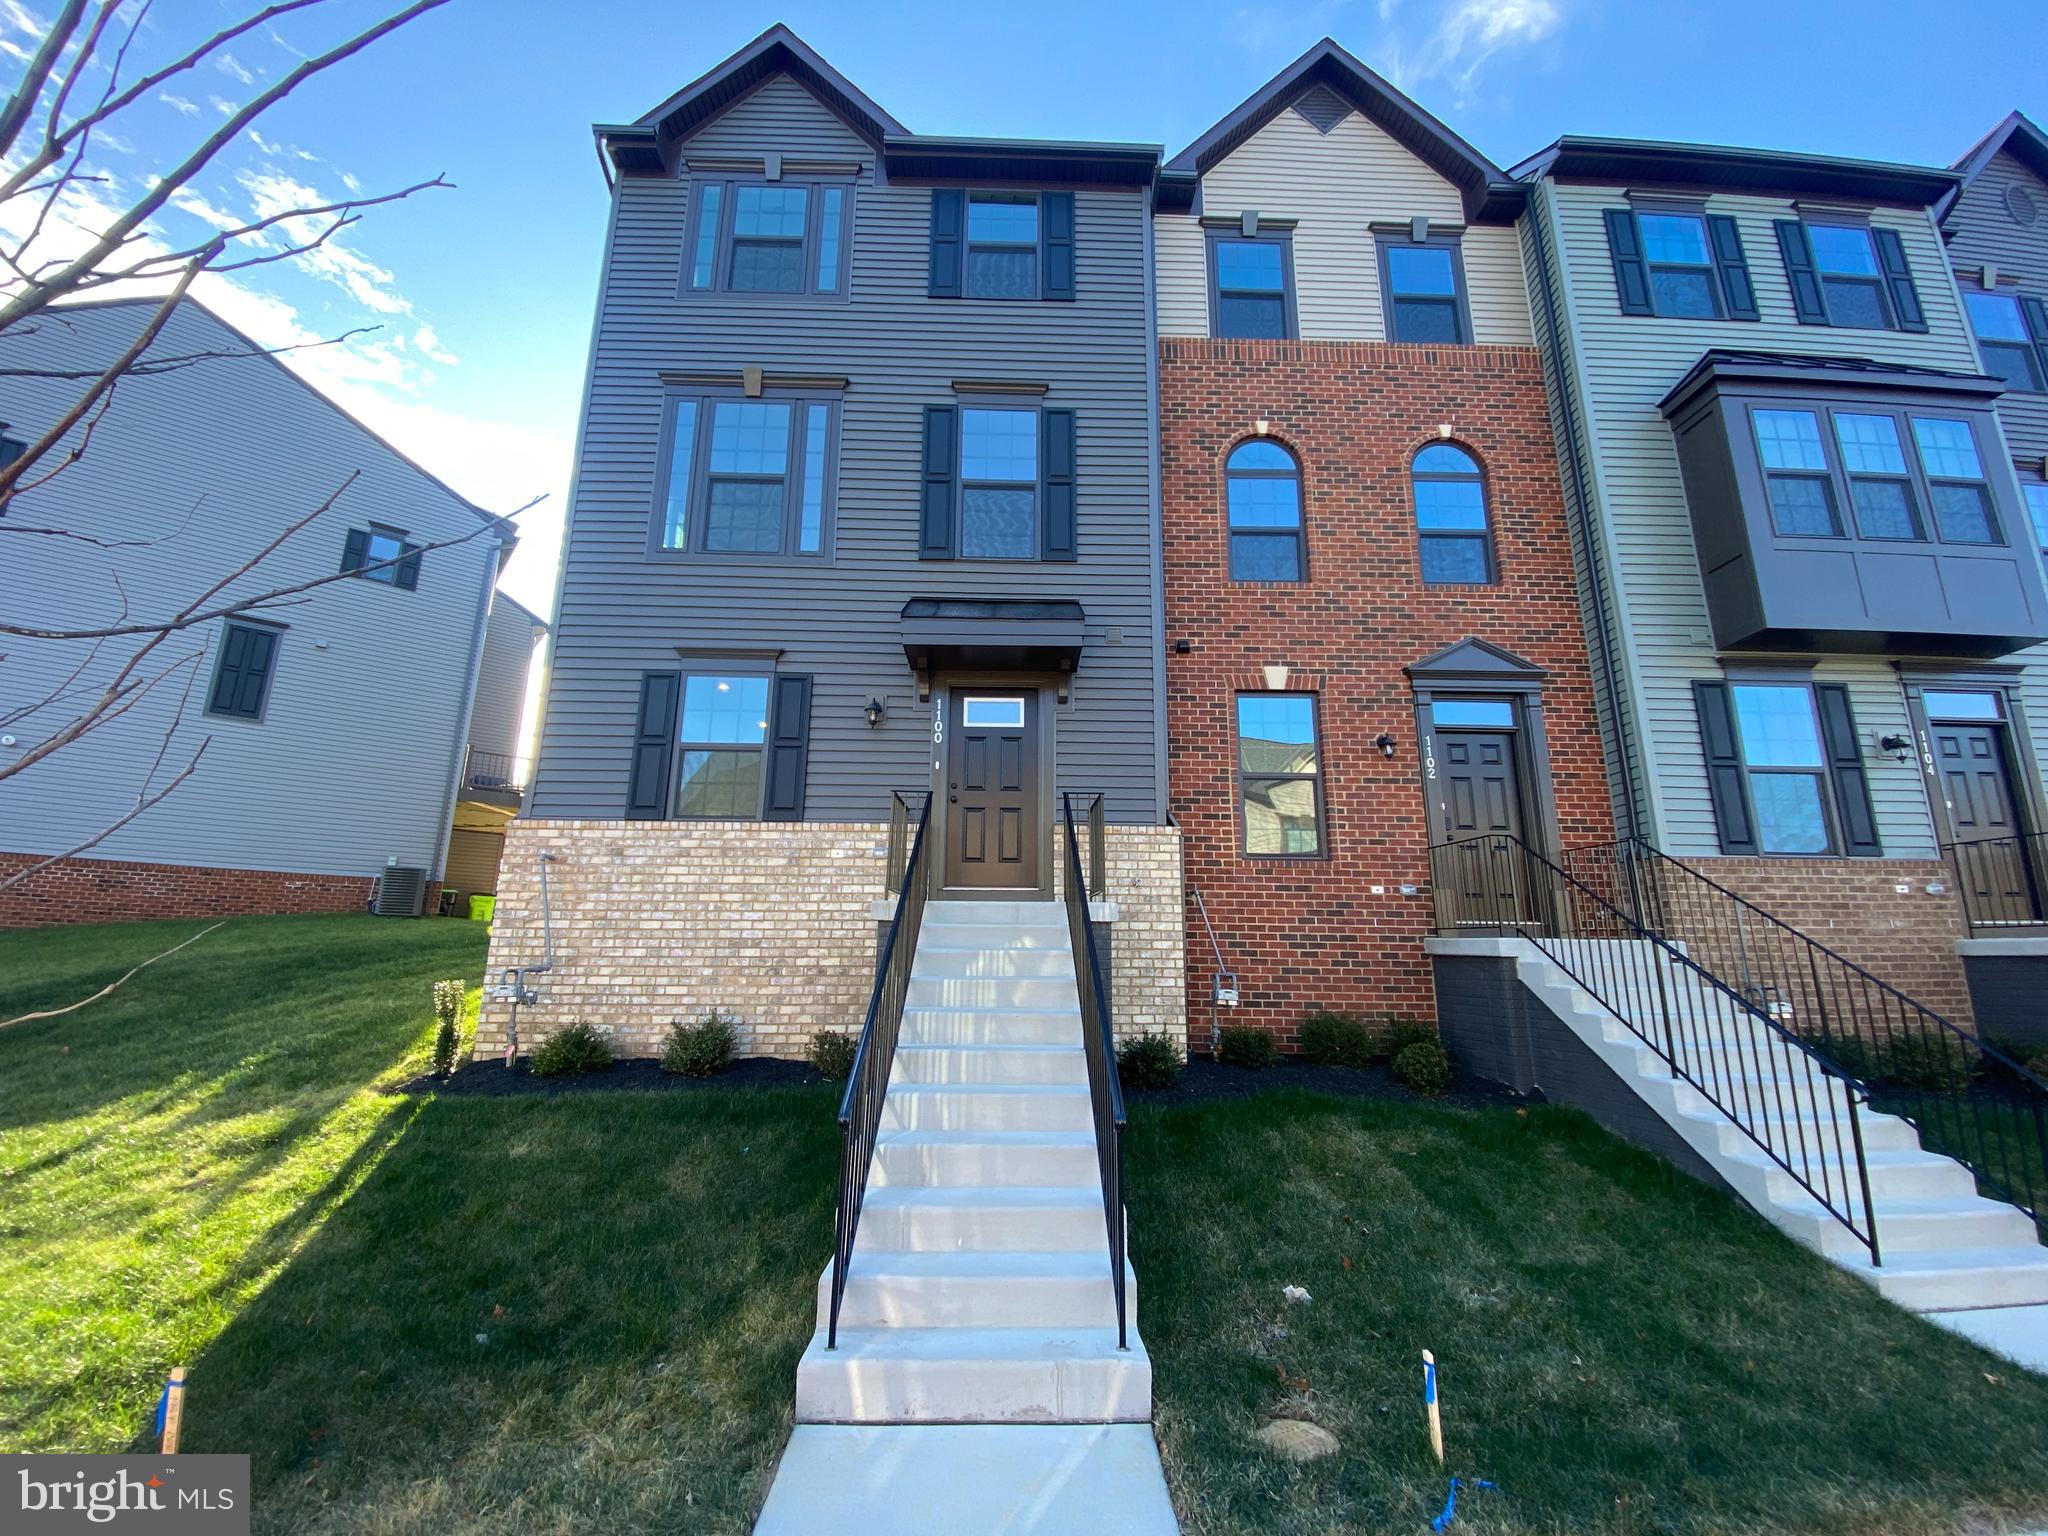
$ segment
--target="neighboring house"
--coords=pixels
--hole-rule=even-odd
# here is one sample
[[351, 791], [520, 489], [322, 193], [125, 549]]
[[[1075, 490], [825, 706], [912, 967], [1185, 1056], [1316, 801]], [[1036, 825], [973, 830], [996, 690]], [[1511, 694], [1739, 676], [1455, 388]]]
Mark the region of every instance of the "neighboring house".
[[1959, 183], [1950, 171], [1746, 149], [1565, 137], [1516, 170], [1528, 186], [1535, 319], [1553, 387], [1573, 515], [1591, 529], [1596, 557], [1582, 582], [1617, 824], [1838, 949], [1952, 1018], [1970, 1018], [1955, 942], [1962, 928], [1942, 849], [1956, 835], [1943, 812], [1929, 731], [2002, 762], [2002, 796], [2038, 798], [2037, 732], [2048, 729], [2047, 673], [2027, 653], [2048, 631], [2041, 562], [1994, 407], [2006, 384], [1985, 374], [1932, 215]]
[[547, 623], [501, 592], [493, 600], [478, 669], [461, 792], [450, 837], [443, 880], [444, 906], [460, 915], [467, 911], [467, 897], [495, 893], [507, 822], [520, 809], [531, 780], [531, 761], [521, 727], [536, 651], [549, 630]]
[[[384, 870], [414, 871], [428, 912], [444, 867], [495, 580], [514, 542], [511, 527], [456, 495], [196, 302], [182, 302], [143, 360], [224, 354], [198, 364], [124, 378], [79, 460], [8, 505], [9, 524], [62, 528], [106, 543], [19, 534], [7, 539], [0, 604], [10, 615], [72, 629], [155, 615], [177, 612], [338, 491], [334, 504], [223, 591], [243, 597], [360, 568], [361, 576], [313, 588], [301, 600], [180, 631], [154, 654], [184, 664], [122, 716], [0, 784], [0, 872], [78, 847], [132, 811], [147, 785], [162, 786], [205, 743], [198, 771], [164, 800], [90, 847], [0, 896], [0, 925], [363, 908]], [[2, 764], [72, 718], [79, 698], [108, 681], [137, 642], [114, 640], [94, 656], [86, 643], [11, 642], [0, 665], [0, 715], [24, 709], [62, 688], [59, 702], [7, 721]], [[9, 338], [9, 368], [74, 374], [103, 366], [134, 340], [158, 300], [69, 306]], [[78, 397], [77, 378], [12, 375], [0, 382], [0, 418], [10, 439], [33, 440]], [[183, 697], [186, 717], [164, 748]]]
[[[798, 1053], [819, 1027], [857, 1028], [869, 1002], [892, 797], [934, 807], [930, 856], [942, 890], [1033, 897], [1053, 892], [1061, 797], [1106, 795], [1118, 1022], [1178, 1030], [1183, 1009], [1178, 837], [1166, 820], [1148, 231], [1154, 146], [938, 138], [912, 134], [780, 26], [634, 122], [596, 129], [613, 198], [533, 791], [507, 842], [492, 969], [553, 957], [533, 1028], [586, 1018], [646, 1050], [674, 1018], [725, 1007], [746, 1024], [745, 1050]], [[483, 1049], [501, 1041], [509, 1011], [493, 997], [479, 1027]], [[546, 852], [553, 930], [544, 933], [537, 882]]]
[[[1324, 39], [1164, 167], [1156, 221], [1172, 806], [1187, 846], [1190, 1029], [1203, 1046], [1211, 1019], [1271, 1028], [1285, 1043], [1317, 1008], [1433, 1016], [1437, 1007], [1422, 941], [1432, 923], [1429, 848], [1477, 832], [1513, 832], [1543, 850], [1612, 837], [1574, 576], [1574, 529], [1566, 517], [1522, 265], [1524, 188], [1335, 44]], [[1218, 974], [1235, 980], [1237, 1006], [1211, 1010]]]

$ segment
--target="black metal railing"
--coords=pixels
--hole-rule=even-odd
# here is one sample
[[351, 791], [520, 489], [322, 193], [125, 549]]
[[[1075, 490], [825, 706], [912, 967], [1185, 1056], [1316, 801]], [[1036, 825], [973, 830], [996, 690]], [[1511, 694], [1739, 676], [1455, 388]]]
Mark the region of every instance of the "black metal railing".
[[909, 986], [921, 923], [930, 885], [925, 857], [931, 803], [928, 796], [919, 817], [899, 889], [897, 908], [879, 952], [875, 984], [838, 1116], [842, 1135], [842, 1153], [828, 1324], [828, 1348], [836, 1348], [837, 1326]]
[[1074, 794], [1064, 794], [1066, 860], [1064, 894], [1071, 943], [1075, 959], [1109, 1253], [1120, 1350], [1128, 1348], [1126, 1281], [1126, 1227], [1123, 1197], [1123, 1144], [1126, 1120], [1113, 1043], [1111, 1004], [1089, 913], [1089, 895], [1100, 895], [1104, 885], [1103, 798], [1095, 795], [1089, 819], [1093, 863], [1092, 874], [1082, 864]]
[[1830, 948], [1639, 838], [1572, 849], [1564, 857], [1574, 876], [1738, 991], [1751, 1009], [1797, 1037], [1839, 1074], [1856, 1079], [1879, 1110], [1900, 1115], [1918, 1129], [1923, 1145], [1969, 1166], [1982, 1192], [2021, 1207], [2048, 1234], [2048, 1084], [2009, 1055]]
[[1665, 1062], [1675, 1078], [1696, 1091], [1867, 1249], [1874, 1265], [1881, 1261], [1861, 1128], [1862, 1092], [1858, 1083], [1776, 1019], [1614, 898], [1613, 891], [1577, 877], [1510, 834], [1489, 834], [1432, 847], [1431, 870], [1437, 932], [1459, 936], [1492, 935], [1526, 939], [1537, 947], [1605, 1011]]
[[2048, 909], [2044, 904], [2044, 872], [2048, 872], [2048, 834], [2034, 834], [1943, 845], [1941, 852], [1954, 869], [1959, 897], [1972, 935], [2043, 926]]
[[513, 754], [481, 750], [472, 747], [467, 750], [464, 778], [465, 786], [469, 789], [517, 794], [523, 794], [528, 782], [530, 764]]

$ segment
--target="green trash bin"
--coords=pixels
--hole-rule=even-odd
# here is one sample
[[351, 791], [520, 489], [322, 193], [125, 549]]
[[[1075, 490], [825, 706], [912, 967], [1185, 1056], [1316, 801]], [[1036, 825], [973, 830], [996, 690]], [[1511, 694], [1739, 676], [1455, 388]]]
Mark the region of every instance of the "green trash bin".
[[488, 923], [493, 920], [495, 901], [495, 895], [472, 894], [469, 899], [469, 920]]

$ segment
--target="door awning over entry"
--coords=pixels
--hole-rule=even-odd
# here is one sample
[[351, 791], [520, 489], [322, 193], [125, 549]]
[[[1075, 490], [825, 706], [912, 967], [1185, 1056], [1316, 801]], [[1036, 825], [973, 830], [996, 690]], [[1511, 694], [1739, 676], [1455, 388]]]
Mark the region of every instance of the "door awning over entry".
[[1047, 672], [1070, 675], [1077, 667], [1084, 641], [1085, 614], [1080, 602], [1071, 600], [912, 598], [901, 613], [901, 636], [907, 661], [918, 678], [921, 695], [927, 693], [931, 674], [948, 669]]

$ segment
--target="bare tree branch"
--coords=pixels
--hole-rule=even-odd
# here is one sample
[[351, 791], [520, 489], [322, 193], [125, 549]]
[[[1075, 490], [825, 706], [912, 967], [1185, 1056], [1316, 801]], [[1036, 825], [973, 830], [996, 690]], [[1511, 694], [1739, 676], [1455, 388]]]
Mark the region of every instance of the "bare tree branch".
[[[334, 213], [343, 217], [330, 231], [358, 221], [358, 210], [399, 201], [429, 189], [454, 189], [444, 172], [430, 179], [392, 192], [315, 206], [299, 207], [273, 214], [236, 228], [220, 230], [207, 243], [146, 258], [126, 268], [111, 268], [92, 273], [81, 279], [80, 288], [127, 280], [161, 278], [171, 270], [198, 257], [215, 243], [230, 244], [290, 221], [321, 218]], [[244, 264], [214, 267], [214, 271], [231, 271]]]
[[[32, 59], [15, 94], [0, 110], [0, 157], [10, 154], [49, 78], [76, 31], [85, 9], [85, 0], [66, 0], [65, 6]], [[38, 174], [59, 157], [53, 152], [32, 174]], [[12, 195], [13, 187], [0, 188], [0, 197]]]
[[11, 533], [37, 535], [78, 542], [104, 550], [131, 548], [150, 548], [176, 538], [183, 532], [207, 498], [202, 494], [192, 505], [177, 525], [167, 532], [144, 539], [106, 539], [72, 530], [10, 523], [0, 523], [0, 534]]
[[[205, 362], [238, 360], [268, 357], [338, 345], [384, 329], [379, 323], [351, 328], [334, 336], [306, 342], [233, 350], [213, 350], [140, 359], [124, 372], [124, 377], [139, 378], [174, 372]], [[74, 381], [97, 378], [105, 371], [101, 368], [75, 369], [0, 368], [0, 378], [31, 378], [60, 381]], [[215, 273], [233, 268], [214, 267], [207, 270]], [[8, 531], [8, 525], [0, 524], [0, 532]]]
[[0, 1028], [42, 1019], [62, 1016], [78, 1010], [109, 995], [141, 971], [196, 942], [225, 924], [225, 919], [212, 924], [181, 943], [139, 964], [114, 982], [78, 1002], [60, 1008], [27, 1013], [0, 1022]]

